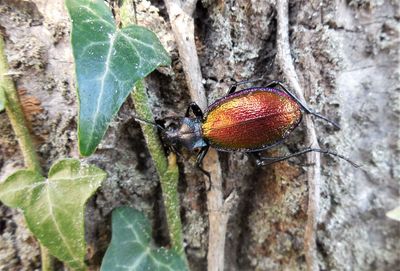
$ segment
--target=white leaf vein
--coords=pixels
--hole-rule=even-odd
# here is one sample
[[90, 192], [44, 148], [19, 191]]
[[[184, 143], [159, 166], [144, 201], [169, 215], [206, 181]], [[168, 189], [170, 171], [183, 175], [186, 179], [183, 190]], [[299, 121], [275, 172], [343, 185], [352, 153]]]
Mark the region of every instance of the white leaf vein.
[[115, 25], [112, 23], [106, 20], [102, 17], [89, 7], [87, 6], [82, 5], [80, 8], [82, 8], [86, 10], [90, 13], [95, 17], [96, 17], [98, 21], [101, 21], [105, 23], [114, 28], [115, 28]]
[[[93, 117], [94, 121], [94, 123], [97, 123], [100, 110], [100, 104], [103, 99], [103, 96], [105, 92], [104, 84], [109, 73], [110, 66], [110, 62], [112, 57], [112, 52], [114, 48], [114, 44], [116, 37], [116, 33], [118, 32], [116, 32], [111, 36], [109, 48], [106, 59], [104, 72], [100, 79], [100, 92], [98, 96], [97, 95], [96, 106], [96, 110]], [[91, 125], [91, 130], [89, 134], [89, 138], [92, 138], [94, 133], [95, 125]], [[89, 140], [88, 139], [87, 144], [86, 148], [93, 141]]]
[[[45, 182], [43, 181], [41, 182], [36, 182], [28, 185], [22, 186], [18, 186], [17, 188], [13, 189], [7, 189], [5, 192], [8, 194], [19, 192], [19, 191], [27, 189], [31, 190], [39, 186], [44, 184]], [[0, 193], [0, 195], [4, 194], [6, 193]]]
[[64, 235], [62, 231], [59, 226], [54, 214], [53, 209], [53, 203], [52, 201], [49, 187], [46, 187], [46, 193], [49, 209], [49, 215], [51, 218], [56, 229], [64, 243], [67, 249], [69, 254], [70, 254], [72, 259], [74, 259], [74, 261], [80, 262], [78, 257], [78, 260], [72, 250], [72, 249], [67, 241], [67, 239]]

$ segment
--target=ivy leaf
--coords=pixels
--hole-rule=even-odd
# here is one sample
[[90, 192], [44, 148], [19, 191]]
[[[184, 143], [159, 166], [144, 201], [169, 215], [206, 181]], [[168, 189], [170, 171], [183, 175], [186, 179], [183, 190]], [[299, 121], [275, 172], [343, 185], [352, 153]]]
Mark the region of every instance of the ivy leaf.
[[97, 189], [106, 177], [106, 173], [102, 170], [94, 166], [89, 165], [81, 165], [78, 159], [67, 159], [56, 162], [51, 168], [48, 179], [33, 171], [27, 170], [19, 170], [8, 177], [4, 182], [0, 184], [0, 200], [5, 204], [11, 207], [22, 208], [28, 226], [34, 235], [39, 239], [40, 243], [47, 247], [52, 255], [67, 263], [72, 268], [78, 270], [85, 270], [84, 258], [86, 253], [86, 246], [84, 236], [84, 210], [85, 204], [88, 199]]
[[110, 122], [121, 106], [133, 88], [135, 82], [143, 78], [161, 65], [170, 65], [170, 58], [154, 33], [142, 27], [133, 25], [121, 29], [117, 29], [111, 12], [102, 0], [66, 0], [66, 5], [72, 21], [72, 35], [71, 39], [76, 67], [76, 75], [78, 84], [79, 106], [79, 117], [78, 132], [80, 153], [85, 156], [92, 154], [104, 135]]
[[176, 271], [183, 270], [188, 270], [187, 266], [182, 256], [172, 249], [168, 250], [164, 248], [153, 249], [150, 244], [151, 240], [151, 225], [142, 213], [134, 209], [127, 207], [121, 207], [114, 210], [112, 214], [112, 238], [111, 243], [106, 252], [101, 267], [101, 271], [154, 270], [172, 270]]
[[4, 87], [0, 86], [0, 112], [2, 112], [5, 108], [6, 103], [6, 99], [5, 94]]

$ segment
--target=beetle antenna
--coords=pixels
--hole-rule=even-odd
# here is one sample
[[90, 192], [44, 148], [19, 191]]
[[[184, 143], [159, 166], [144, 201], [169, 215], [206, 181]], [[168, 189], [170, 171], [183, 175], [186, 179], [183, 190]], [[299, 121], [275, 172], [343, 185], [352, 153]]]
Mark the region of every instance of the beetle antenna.
[[132, 115], [132, 116], [136, 121], [147, 124], [154, 126], [162, 130], [165, 130], [163, 129], [165, 128], [160, 125], [152, 121], [146, 120], [139, 117], [135, 115]]
[[341, 129], [339, 125], [333, 121], [319, 114], [312, 111], [310, 111], [306, 112], [316, 117], [324, 120], [332, 125], [338, 129]]
[[328, 150], [319, 149], [313, 148], [306, 148], [298, 152], [284, 156], [280, 157], [259, 157], [257, 163], [259, 165], [269, 165], [278, 162], [286, 160], [293, 157], [308, 153], [309, 152], [317, 152], [330, 155], [335, 156], [349, 163], [354, 167], [356, 168], [360, 168], [360, 165], [357, 164], [348, 158], [335, 152]]
[[324, 120], [332, 125], [338, 129], [340, 129], [340, 126], [336, 123], [321, 115], [309, 109], [307, 105], [304, 103], [291, 92], [287, 89], [287, 88], [282, 82], [275, 80], [270, 82], [265, 86], [270, 87], [272, 87], [273, 88], [277, 86], [280, 86], [281, 89], [293, 99], [294, 99], [297, 104], [300, 105], [303, 110], [307, 113], [312, 115], [316, 117]]

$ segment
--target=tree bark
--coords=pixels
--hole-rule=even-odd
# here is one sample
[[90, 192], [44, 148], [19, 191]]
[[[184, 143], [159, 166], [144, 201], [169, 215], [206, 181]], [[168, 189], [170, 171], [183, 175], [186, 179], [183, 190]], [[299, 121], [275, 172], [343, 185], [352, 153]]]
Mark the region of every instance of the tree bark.
[[[224, 270], [397, 270], [400, 263], [398, 255], [400, 230], [398, 222], [388, 219], [384, 214], [399, 204], [399, 123], [399, 25], [398, 4], [394, 1], [288, 1], [288, 43], [291, 61], [306, 103], [317, 112], [339, 123], [342, 129], [338, 132], [322, 121], [307, 117], [285, 143], [263, 155], [278, 156], [295, 151], [314, 143], [325, 149], [335, 150], [362, 165], [362, 170], [353, 168], [346, 162], [321, 154], [319, 163], [311, 164], [305, 156], [258, 169], [253, 158], [241, 153], [219, 153], [222, 199], [234, 192], [238, 203], [222, 218], [207, 209], [205, 178], [194, 166], [194, 158], [178, 160], [182, 172], [180, 186], [186, 250], [191, 270], [207, 270], [208, 235], [225, 238], [225, 246], [221, 248]], [[165, 4], [161, 1], [136, 0], [137, 23], [154, 30], [173, 58], [173, 67], [160, 69], [146, 78], [155, 114], [161, 118], [172, 114], [182, 116], [195, 95], [187, 90], [204, 88], [208, 104], [223, 96], [234, 81], [262, 78], [261, 82], [243, 87], [262, 86], [270, 80], [284, 81], [297, 96], [297, 87], [293, 85], [293, 70], [283, 65], [279, 55], [282, 50], [277, 43], [282, 37], [279, 30], [278, 7], [283, 2], [251, 0], [219, 1], [203, 0], [198, 2], [193, 11], [194, 41], [202, 76], [190, 86], [187, 82], [184, 58], [180, 55]], [[24, 107], [45, 173], [56, 159], [67, 156], [78, 157], [76, 126], [77, 106], [72, 55], [69, 40], [70, 23], [62, 0], [0, 0], [0, 29], [5, 35], [7, 57], [17, 89], [21, 90]], [[168, 237], [157, 177], [138, 124], [132, 119], [131, 105], [126, 103], [112, 123], [96, 154], [85, 160], [108, 171], [110, 175], [88, 205], [86, 227], [89, 246], [88, 260], [91, 268], [98, 268], [110, 237], [110, 213], [114, 207], [127, 204], [144, 211], [153, 222], [154, 236], [158, 244], [168, 245]], [[28, 234], [20, 212], [0, 205], [0, 270], [32, 270], [40, 268], [38, 245]], [[0, 179], [22, 166], [22, 158], [6, 115], [0, 112]], [[227, 222], [226, 235], [208, 231], [208, 216], [217, 221]], [[316, 136], [310, 141], [310, 129], [312, 125]], [[319, 171], [317, 186], [312, 186]], [[314, 195], [314, 213], [310, 195]]]

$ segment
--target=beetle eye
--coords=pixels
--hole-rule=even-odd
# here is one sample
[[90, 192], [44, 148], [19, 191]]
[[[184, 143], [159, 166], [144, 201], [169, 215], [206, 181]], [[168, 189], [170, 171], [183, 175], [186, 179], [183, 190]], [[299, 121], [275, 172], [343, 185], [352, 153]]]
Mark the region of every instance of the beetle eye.
[[174, 122], [170, 122], [172, 123], [169, 123], [167, 128], [173, 130], [177, 129], [178, 127], [178, 125]]
[[164, 119], [160, 119], [156, 118], [155, 120], [156, 124], [160, 125], [161, 127], [165, 129], [166, 128], [165, 123], [166, 125], [166, 121]]

